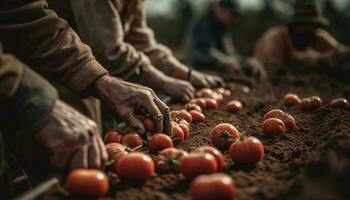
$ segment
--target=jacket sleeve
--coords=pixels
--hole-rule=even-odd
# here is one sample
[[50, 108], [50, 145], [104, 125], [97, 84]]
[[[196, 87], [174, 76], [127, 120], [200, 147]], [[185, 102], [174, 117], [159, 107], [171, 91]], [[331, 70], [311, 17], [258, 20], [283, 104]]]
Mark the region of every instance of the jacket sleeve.
[[14, 57], [8, 54], [3, 54], [0, 46], [0, 111], [1, 113], [0, 118], [1, 126], [8, 126], [18, 128], [29, 131], [30, 130], [34, 131], [44, 125], [49, 118], [48, 114], [52, 109], [58, 97], [56, 90], [49, 83], [27, 67]]
[[47, 3], [43, 0], [28, 0], [24, 1], [18, 0], [5, 0], [0, 2], [0, 39], [3, 43], [6, 51], [13, 54], [45, 77], [62, 82], [76, 92], [80, 94], [95, 80], [108, 72], [94, 59], [89, 47], [83, 44], [75, 33], [69, 27], [65, 21], [61, 19], [51, 10], [47, 9]]

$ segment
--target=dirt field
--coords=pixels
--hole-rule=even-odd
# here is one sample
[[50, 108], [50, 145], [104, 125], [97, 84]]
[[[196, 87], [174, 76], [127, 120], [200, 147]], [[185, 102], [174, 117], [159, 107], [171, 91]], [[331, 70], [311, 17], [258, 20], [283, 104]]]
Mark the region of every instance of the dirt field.
[[[210, 111], [204, 112], [208, 118], [208, 123], [191, 124], [191, 137], [178, 147], [190, 151], [202, 145], [211, 144], [209, 137], [210, 130], [217, 124], [221, 122], [232, 123], [242, 132], [259, 138], [265, 146], [265, 159], [254, 168], [246, 168], [233, 165], [226, 151], [225, 156], [227, 165], [224, 171], [234, 179], [238, 190], [238, 199], [242, 200], [247, 199], [350, 199], [350, 193], [349, 189], [350, 181], [350, 111], [333, 110], [326, 106], [316, 111], [310, 112], [303, 112], [297, 107], [290, 109], [285, 108], [281, 101], [286, 92], [293, 92], [303, 97], [317, 95], [323, 98], [325, 104], [329, 103], [332, 99], [340, 97], [350, 98], [350, 85], [336, 78], [318, 75], [288, 75], [282, 73], [272, 76], [271, 84], [254, 84], [249, 93], [242, 92], [242, 86], [235, 84], [229, 85], [233, 92], [231, 98], [226, 98], [224, 102], [233, 99], [239, 100], [245, 104], [245, 111], [241, 114], [235, 115], [224, 112], [222, 107], [217, 111]], [[112, 181], [109, 197], [120, 200], [177, 200], [188, 199], [187, 194], [190, 182], [181, 175], [177, 174], [157, 175], [142, 186], [129, 186], [122, 183], [111, 173]], [[261, 125], [264, 114], [272, 108], [279, 108], [283, 109], [295, 117], [298, 127], [296, 131], [290, 131], [279, 137], [266, 138], [261, 134]]]

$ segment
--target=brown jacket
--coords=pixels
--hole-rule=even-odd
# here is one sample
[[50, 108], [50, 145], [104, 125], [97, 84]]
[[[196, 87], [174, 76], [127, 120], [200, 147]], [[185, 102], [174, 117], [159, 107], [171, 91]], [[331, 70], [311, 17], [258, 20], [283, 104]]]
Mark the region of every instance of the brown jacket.
[[265, 65], [269, 64], [273, 64], [281, 66], [286, 65], [293, 60], [315, 59], [319, 58], [320, 54], [328, 51], [333, 50], [338, 46], [338, 42], [326, 31], [322, 29], [317, 30], [316, 35], [316, 40], [315, 44], [304, 51], [297, 51], [293, 46], [290, 39], [286, 26], [279, 26], [277, 27], [272, 27], [265, 33], [263, 35], [256, 44], [254, 56], [256, 58]]
[[153, 31], [149, 28], [146, 22], [146, 16], [144, 7], [144, 0], [73, 0], [69, 1], [65, 0], [48, 0], [50, 8], [54, 9], [60, 16], [66, 19], [79, 34], [84, 42], [88, 44], [92, 49], [98, 61], [104, 65], [112, 75], [122, 78], [125, 80], [139, 82], [141, 73], [154, 66], [166, 74], [178, 78], [173, 69], [180, 68], [187, 68], [177, 60], [169, 49], [159, 44], [155, 39]]
[[71, 30], [66, 22], [62, 20], [51, 10], [47, 9], [47, 3], [43, 0], [2, 0], [0, 3], [0, 40], [3, 44], [5, 51], [14, 55], [44, 76], [52, 80], [56, 80], [66, 85], [79, 95], [82, 92], [95, 80], [102, 75], [107, 73], [105, 69], [95, 60], [88, 46], [84, 45], [76, 34]]

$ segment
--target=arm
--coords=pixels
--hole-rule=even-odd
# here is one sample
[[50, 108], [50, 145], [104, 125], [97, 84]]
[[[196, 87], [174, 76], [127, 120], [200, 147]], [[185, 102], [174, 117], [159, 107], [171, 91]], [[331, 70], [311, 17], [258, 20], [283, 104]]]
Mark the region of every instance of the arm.
[[47, 9], [46, 1], [41, 0], [23, 1], [16, 1], [2, 1], [0, 4], [0, 38], [4, 45], [5, 50], [15, 55], [27, 64], [34, 66], [36, 71], [45, 76], [62, 82], [78, 93], [82, 93], [91, 83], [108, 72], [95, 60], [89, 48], [81, 42], [77, 35], [69, 28], [66, 22], [62, 20], [52, 11]]

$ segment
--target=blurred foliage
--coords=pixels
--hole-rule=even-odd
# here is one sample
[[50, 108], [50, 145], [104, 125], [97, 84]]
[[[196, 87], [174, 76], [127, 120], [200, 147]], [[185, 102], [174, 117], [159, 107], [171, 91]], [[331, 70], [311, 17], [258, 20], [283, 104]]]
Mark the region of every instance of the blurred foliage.
[[[258, 39], [269, 27], [282, 24], [288, 20], [288, 16], [292, 13], [292, 0], [263, 0], [263, 6], [259, 9], [242, 11], [240, 15], [236, 19], [232, 27], [232, 34], [236, 48], [244, 55], [251, 55], [254, 49], [255, 43]], [[148, 22], [151, 28], [155, 31], [158, 41], [166, 45], [175, 50], [175, 53], [182, 58], [187, 57], [184, 55], [185, 49], [185, 42], [188, 31], [193, 21], [194, 21], [203, 15], [206, 11], [198, 13], [196, 8], [194, 6], [199, 5], [194, 3], [195, 0], [168, 0], [172, 4], [171, 7], [173, 10], [171, 16], [162, 16], [152, 15], [148, 18]], [[324, 12], [325, 16], [328, 17], [331, 23], [329, 30], [342, 44], [350, 45], [350, 1], [346, 6], [348, 7], [340, 9], [336, 7], [333, 0], [323, 0]], [[207, 5], [209, 3], [205, 1]]]

